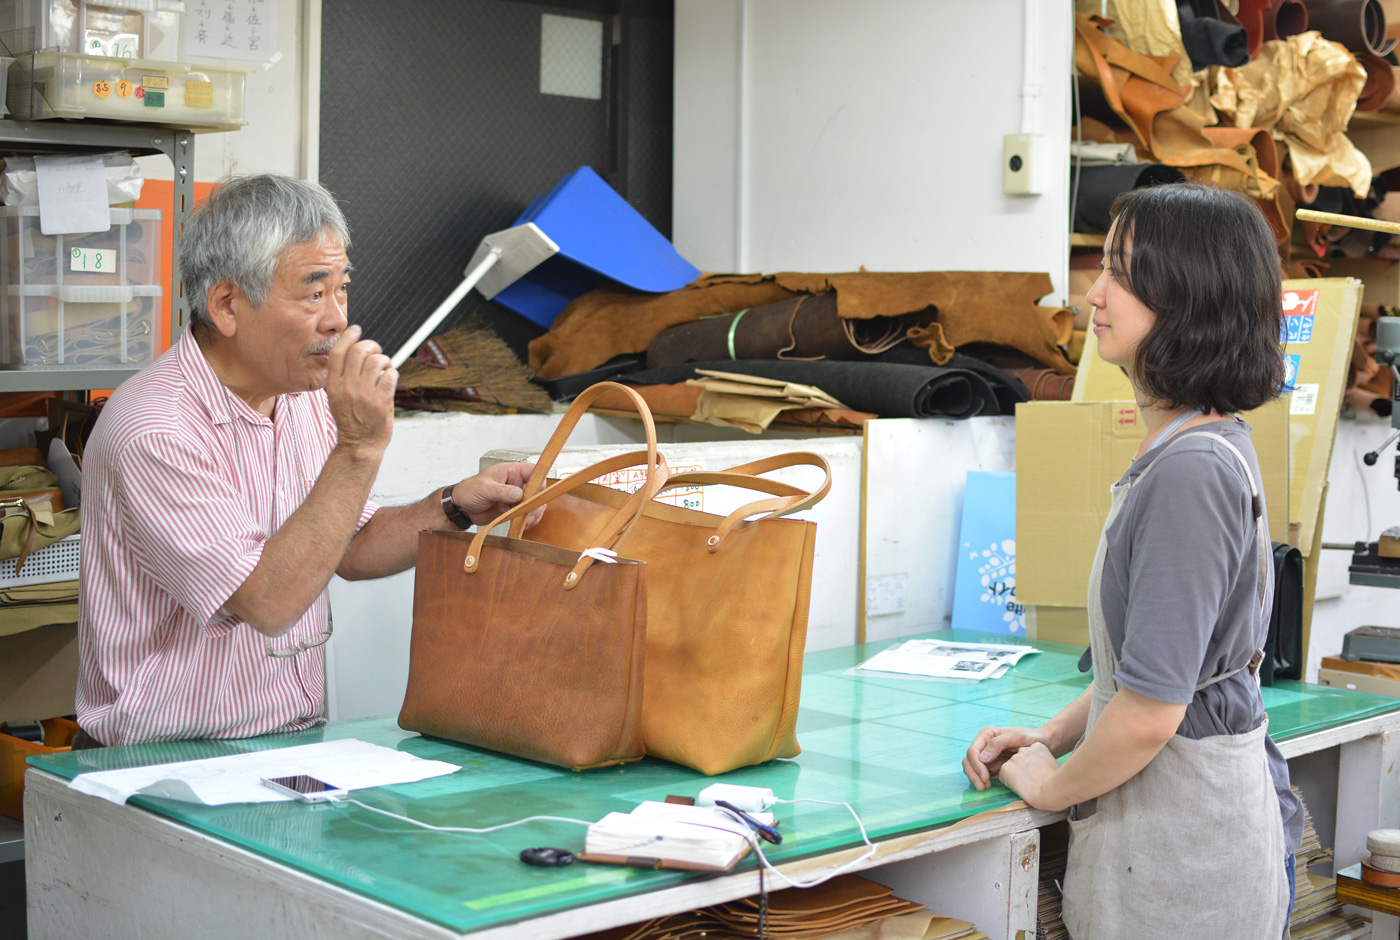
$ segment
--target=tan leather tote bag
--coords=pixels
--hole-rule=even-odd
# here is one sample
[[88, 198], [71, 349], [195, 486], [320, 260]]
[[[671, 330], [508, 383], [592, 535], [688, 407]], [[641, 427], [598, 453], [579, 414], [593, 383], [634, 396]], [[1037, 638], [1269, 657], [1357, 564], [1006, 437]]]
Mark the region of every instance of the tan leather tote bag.
[[[648, 753], [712, 775], [800, 752], [795, 732], [807, 624], [816, 524], [782, 517], [818, 503], [830, 488], [830, 468], [820, 455], [801, 452], [778, 455], [720, 472], [673, 474], [662, 489], [723, 484], [757, 491], [769, 497], [748, 504], [726, 517], [673, 505], [648, 497], [630, 528], [617, 542], [618, 552], [646, 563], [648, 613], [641, 733]], [[512, 523], [511, 535], [579, 552], [616, 528], [616, 514], [638, 498], [608, 487], [586, 483], [553, 499], [539, 524], [524, 532], [522, 518]], [[570, 410], [543, 452], [525, 494], [545, 485], [546, 477], [583, 410]], [[814, 491], [763, 478], [763, 473], [800, 464], [823, 469], [826, 480]], [[574, 408], [585, 407], [605, 388], [624, 389], [637, 398], [639, 414], [650, 423], [645, 403], [625, 386], [600, 382], [577, 397]], [[565, 483], [594, 472], [594, 467], [568, 478]]]
[[[398, 720], [402, 728], [576, 770], [641, 759], [645, 752], [640, 728], [647, 615], [647, 568], [642, 562], [605, 552], [583, 554], [583, 548], [610, 549], [666, 480], [667, 468], [656, 450], [654, 426], [648, 426], [649, 450], [602, 461], [582, 473], [535, 492], [476, 534], [430, 531], [420, 533], [407, 692]], [[608, 514], [590, 544], [574, 549], [488, 535], [489, 530], [547, 504], [547, 517], [558, 500], [595, 476], [640, 464], [648, 468], [648, 483]]]

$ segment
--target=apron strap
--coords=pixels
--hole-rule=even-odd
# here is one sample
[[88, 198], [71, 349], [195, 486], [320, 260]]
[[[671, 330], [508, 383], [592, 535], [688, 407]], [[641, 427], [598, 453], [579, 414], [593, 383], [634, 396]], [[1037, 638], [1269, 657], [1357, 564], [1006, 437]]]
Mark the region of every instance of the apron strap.
[[[1200, 430], [1194, 434], [1209, 438], [1221, 444], [1235, 457], [1249, 484], [1251, 496], [1251, 509], [1256, 529], [1256, 552], [1257, 556], [1256, 595], [1261, 616], [1268, 607], [1268, 576], [1272, 553], [1263, 523], [1263, 507], [1258, 487], [1250, 466], [1239, 449], [1225, 437], [1208, 430]], [[1259, 667], [1266, 653], [1261, 649], [1255, 649], [1248, 661], [1204, 681], [1196, 686], [1196, 692], [1247, 669], [1254, 678], [1259, 681]], [[1166, 433], [1171, 433], [1193, 415], [1189, 412], [1175, 420]], [[1185, 436], [1165, 441], [1161, 446], [1168, 446]], [[1136, 482], [1140, 482], [1153, 467], [1149, 467]]]

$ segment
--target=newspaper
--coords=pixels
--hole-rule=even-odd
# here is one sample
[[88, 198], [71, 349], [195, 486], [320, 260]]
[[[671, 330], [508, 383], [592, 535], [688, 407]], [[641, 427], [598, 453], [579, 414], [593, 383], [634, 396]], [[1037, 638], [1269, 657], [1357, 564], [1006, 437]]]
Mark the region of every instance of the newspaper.
[[1024, 657], [1041, 651], [1027, 646], [968, 643], [932, 639], [908, 640], [884, 650], [850, 670], [851, 674], [870, 675], [886, 675], [972, 682], [1001, 676]]

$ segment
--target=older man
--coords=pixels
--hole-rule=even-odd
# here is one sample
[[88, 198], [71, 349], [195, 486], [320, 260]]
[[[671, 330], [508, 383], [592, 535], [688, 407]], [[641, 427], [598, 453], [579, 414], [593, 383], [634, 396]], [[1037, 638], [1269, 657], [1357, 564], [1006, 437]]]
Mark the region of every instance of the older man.
[[332, 574], [358, 580], [394, 574], [414, 565], [418, 531], [487, 521], [519, 499], [531, 465], [503, 464], [400, 508], [378, 508], [367, 499], [391, 435], [396, 372], [380, 348], [347, 321], [349, 229], [333, 198], [317, 184], [271, 175], [225, 180], [189, 218], [179, 238], [191, 327], [167, 354], [117, 389], [85, 448], [78, 708], [81, 747], [200, 737], [231, 738], [307, 728], [323, 719], [324, 643], [333, 631], [325, 591]]

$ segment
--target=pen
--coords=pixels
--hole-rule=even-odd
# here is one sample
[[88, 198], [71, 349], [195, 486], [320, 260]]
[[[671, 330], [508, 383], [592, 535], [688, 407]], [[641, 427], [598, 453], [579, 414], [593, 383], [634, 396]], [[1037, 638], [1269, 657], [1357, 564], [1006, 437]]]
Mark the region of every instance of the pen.
[[764, 839], [773, 844], [781, 844], [782, 836], [773, 828], [759, 821], [744, 811], [725, 800], [715, 800], [715, 805], [723, 808], [738, 816], [744, 822], [752, 828]]

